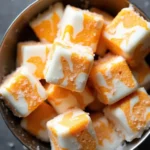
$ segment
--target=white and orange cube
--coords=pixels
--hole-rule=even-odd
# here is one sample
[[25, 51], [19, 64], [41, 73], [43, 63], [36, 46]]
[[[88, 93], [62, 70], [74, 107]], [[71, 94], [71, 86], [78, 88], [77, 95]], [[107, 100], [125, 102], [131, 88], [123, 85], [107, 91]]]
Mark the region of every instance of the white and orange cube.
[[55, 42], [53, 45], [53, 47], [49, 54], [48, 59], [48, 60], [44, 73], [46, 81], [49, 83], [55, 84], [63, 87], [70, 90], [74, 91], [83, 92], [88, 78], [90, 72], [93, 64], [94, 59], [93, 57], [93, 53], [91, 49], [91, 48], [79, 45], [67, 44], [59, 41]]
[[69, 90], [62, 88], [56, 85], [50, 84], [51, 85], [46, 85], [46, 89], [48, 96], [48, 102], [54, 107], [58, 114], [59, 114], [63, 113], [72, 108], [78, 107], [84, 110], [86, 106], [92, 102], [93, 102], [94, 98], [92, 93], [91, 92], [87, 86], [84, 91], [80, 93], [76, 92], [73, 92]]
[[100, 36], [97, 48], [95, 53], [102, 57], [105, 55], [108, 48], [107, 47], [104, 40], [104, 34], [103, 36], [104, 30], [106, 27], [108, 25], [112, 22], [113, 18], [112, 16], [107, 13], [103, 11], [93, 7], [93, 8], [90, 9], [90, 11], [94, 12], [100, 15], [102, 15], [102, 16], [104, 20], [104, 24], [102, 30], [101, 36]]
[[150, 68], [148, 64], [147, 65], [146, 61], [142, 61], [137, 67], [133, 68], [132, 69], [133, 75], [134, 75], [136, 79], [139, 84], [139, 86], [144, 87], [148, 90], [150, 87]]
[[47, 142], [49, 142], [49, 138], [47, 129], [46, 124], [47, 122], [57, 116], [57, 114], [53, 108], [53, 107], [48, 104], [44, 102], [39, 106], [39, 107], [28, 116], [22, 119], [21, 123], [21, 127], [27, 131], [34, 136], [35, 136], [42, 141]]
[[22, 65], [28, 68], [29, 71], [38, 79], [44, 79], [44, 75], [43, 72], [45, 68], [46, 63], [48, 55], [51, 49], [52, 45], [50, 44], [44, 44], [36, 42], [22, 42], [18, 44], [17, 57], [17, 66], [22, 66]]
[[90, 46], [93, 50], [93, 52], [95, 52], [99, 39], [103, 25], [103, 20], [102, 16], [98, 15], [98, 14], [76, 8], [68, 5], [65, 10], [64, 15], [61, 21], [60, 25], [60, 29], [58, 33], [58, 38], [67, 42], [71, 42], [75, 44], [80, 44], [84, 46]]
[[150, 22], [147, 21], [142, 17], [130, 6], [131, 7], [122, 9], [112, 22], [105, 28], [104, 35], [105, 41], [110, 51], [111, 51], [116, 54], [121, 55], [124, 57], [131, 66], [137, 66], [144, 58], [150, 51], [150, 41], [149, 43], [150, 37]]
[[129, 142], [136, 138], [140, 138], [144, 131], [148, 129], [150, 126], [150, 98], [145, 89], [143, 88], [139, 88], [139, 89], [130, 95], [126, 97], [117, 103], [113, 105], [109, 106], [104, 110], [105, 114], [115, 125], [117, 130], [120, 131], [127, 141]]
[[115, 130], [114, 126], [105, 116], [100, 113], [94, 113], [90, 115], [91, 117], [92, 123], [98, 139], [99, 149], [102, 150], [116, 150], [120, 148], [121, 150], [121, 146], [123, 149], [123, 144], [124, 140], [122, 136], [118, 133]]
[[42, 103], [47, 99], [47, 95], [45, 90], [37, 79], [31, 74], [29, 72], [25, 67], [22, 67], [18, 69], [12, 74], [7, 77], [2, 85], [1, 84], [0, 90], [0, 94], [3, 98], [8, 107], [11, 109], [14, 114], [15, 115], [19, 117], [25, 117], [29, 115], [32, 112]]
[[51, 140], [51, 145], [52, 149], [67, 150], [79, 150], [77, 149], [84, 150], [98, 150], [98, 143], [96, 135], [94, 130], [92, 124], [91, 120], [88, 114], [83, 111], [79, 109], [72, 109], [56, 117], [52, 120], [47, 123], [47, 127], [49, 132], [50, 142]]
[[46, 11], [38, 16], [37, 18], [33, 19], [30, 23], [30, 25], [33, 30], [38, 38], [43, 42], [53, 43], [54, 39], [56, 38], [59, 26], [60, 21], [63, 15], [63, 13], [64, 9], [63, 4], [58, 2], [58, 3], [55, 4], [50, 7], [49, 10]]
[[103, 103], [106, 104], [112, 104], [118, 101], [136, 90], [138, 86], [137, 82], [133, 76], [124, 58], [123, 57], [110, 54], [107, 54], [105, 57], [96, 61], [91, 71], [90, 75], [90, 79], [93, 84], [93, 85], [98, 93], [99, 100]]

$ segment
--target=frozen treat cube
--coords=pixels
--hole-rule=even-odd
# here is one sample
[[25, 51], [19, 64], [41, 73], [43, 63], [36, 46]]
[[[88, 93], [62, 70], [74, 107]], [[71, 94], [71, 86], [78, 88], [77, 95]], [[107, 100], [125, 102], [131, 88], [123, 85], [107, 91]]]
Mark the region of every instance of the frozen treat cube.
[[7, 77], [3, 83], [0, 88], [0, 94], [4, 99], [4, 100], [7, 105], [12, 111], [14, 114], [15, 115], [19, 117], [25, 117], [27, 116], [38, 107], [41, 103], [47, 99], [47, 95], [45, 90], [37, 79], [31, 74], [29, 72], [25, 67], [22, 67], [16, 70], [16, 71]]
[[49, 132], [50, 142], [51, 140], [51, 145], [52, 149], [67, 150], [99, 150], [98, 147], [98, 143], [96, 135], [94, 130], [92, 124], [91, 120], [88, 114], [79, 109], [74, 109], [67, 111], [67, 112], [56, 117], [52, 120], [47, 123], [47, 127]]
[[56, 37], [58, 31], [58, 27], [61, 19], [63, 15], [63, 4], [61, 3], [57, 3], [55, 4], [46, 11], [38, 16], [37, 18], [33, 19], [30, 23], [31, 28], [32, 28], [36, 35], [42, 42], [46, 42], [53, 43], [53, 42]]
[[22, 66], [22, 65], [28, 68], [29, 71], [38, 79], [44, 79], [44, 75], [43, 72], [45, 68], [46, 63], [48, 54], [51, 48], [51, 44], [45, 44], [34, 42], [22, 42], [18, 44], [17, 57], [17, 66]]
[[113, 105], [109, 106], [104, 110], [105, 114], [115, 125], [118, 131], [120, 131], [128, 142], [129, 142], [136, 138], [140, 138], [144, 131], [145, 130], [147, 130], [150, 126], [150, 98], [144, 88], [139, 88], [139, 89], [130, 95], [126, 97], [117, 103]]
[[123, 56], [131, 66], [137, 66], [150, 51], [150, 41], [149, 43], [150, 37], [150, 22], [147, 21], [137, 13], [136, 13], [134, 9], [130, 6], [131, 7], [122, 9], [112, 22], [106, 27], [104, 33], [105, 41], [109, 49], [114, 53]]
[[91, 118], [93, 125], [95, 131], [98, 139], [99, 149], [102, 150], [116, 150], [122, 147], [123, 145], [122, 146], [124, 139], [123, 141], [123, 137], [116, 132], [114, 126], [105, 116], [100, 113], [93, 113], [92, 115], [91, 113]]
[[105, 12], [96, 8], [92, 8], [89, 10], [98, 14], [102, 15], [102, 16], [104, 20], [104, 27], [103, 25], [101, 36], [100, 36], [98, 45], [96, 50], [96, 54], [97, 54], [103, 57], [105, 54], [107, 50], [107, 47], [104, 40], [104, 35], [103, 37], [104, 30], [106, 27], [108, 25], [112, 22], [113, 18], [112, 16]]
[[48, 83], [56, 84], [70, 90], [75, 91], [81, 92], [84, 91], [85, 86], [90, 72], [93, 64], [93, 56], [91, 48], [79, 45], [65, 44], [66, 43], [56, 42], [53, 45], [53, 47], [49, 54], [48, 59], [48, 60], [45, 71], [44, 70], [45, 76], [45, 78]]
[[124, 58], [123, 57], [110, 54], [107, 54], [105, 57], [95, 62], [90, 74], [90, 78], [93, 83], [93, 85], [95, 88], [97, 90], [100, 101], [105, 104], [112, 104], [116, 102], [133, 92], [137, 89], [138, 85], [131, 72]]
[[102, 16], [98, 15], [98, 14], [76, 8], [68, 5], [65, 10], [64, 15], [61, 21], [60, 25], [60, 29], [58, 33], [58, 37], [62, 40], [76, 44], [80, 44], [84, 46], [90, 46], [93, 50], [95, 53], [99, 39], [103, 25], [103, 20]]
[[139, 84], [139, 86], [144, 87], [147, 89], [149, 89], [150, 87], [150, 68], [148, 64], [147, 65], [146, 61], [142, 61], [137, 67], [133, 68], [132, 69], [133, 75], [134, 75], [136, 79]]
[[57, 116], [57, 114], [53, 108], [48, 104], [44, 102], [39, 106], [39, 107], [28, 116], [22, 119], [21, 123], [21, 127], [27, 131], [34, 136], [35, 136], [42, 141], [47, 142], [49, 142], [49, 138], [48, 133], [46, 126], [46, 123], [50, 120]]
[[82, 109], [85, 109], [86, 106], [91, 103], [94, 99], [94, 98], [91, 92], [88, 88], [87, 86], [84, 91], [80, 93], [76, 92], [73, 92], [69, 90], [62, 88], [56, 85], [51, 84], [46, 86], [46, 90], [48, 95], [48, 101], [55, 109], [59, 114], [63, 113], [69, 109], [76, 107], [78, 107]]

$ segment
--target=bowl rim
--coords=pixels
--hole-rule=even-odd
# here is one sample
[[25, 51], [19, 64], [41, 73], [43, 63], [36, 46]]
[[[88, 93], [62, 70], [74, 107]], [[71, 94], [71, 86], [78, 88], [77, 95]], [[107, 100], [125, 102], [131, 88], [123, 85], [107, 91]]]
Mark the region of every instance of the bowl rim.
[[[1, 48], [4, 44], [5, 42], [6, 37], [7, 39], [7, 35], [16, 21], [21, 17], [24, 12], [28, 11], [28, 9], [29, 9], [38, 2], [41, 0], [36, 0], [30, 4], [23, 9], [15, 18], [10, 24], [2, 37], [2, 40], [0, 44], [0, 54], [1, 52]], [[7, 120], [6, 118], [5, 120], [5, 118], [2, 111], [1, 106], [0, 109], [0, 113], [2, 117], [4, 122], [8, 128], [8, 130], [12, 131], [11, 132], [17, 140], [19, 140], [21, 144], [29, 149], [31, 148], [23, 142], [19, 137], [13, 130], [10, 126], [10, 125]]]

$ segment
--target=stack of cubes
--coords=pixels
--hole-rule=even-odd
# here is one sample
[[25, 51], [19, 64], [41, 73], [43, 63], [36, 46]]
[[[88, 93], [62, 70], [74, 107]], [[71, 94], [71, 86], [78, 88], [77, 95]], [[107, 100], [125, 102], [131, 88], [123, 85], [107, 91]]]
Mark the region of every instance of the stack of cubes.
[[[60, 3], [56, 3], [50, 8], [31, 21], [30, 25], [40, 42], [31, 41], [18, 43], [17, 58], [17, 70], [6, 78], [0, 88], [0, 96], [2, 96], [6, 104], [16, 116], [22, 118], [21, 127], [42, 141], [51, 143], [52, 150], [115, 150], [122, 147], [125, 141], [130, 142], [136, 138], [140, 138], [145, 130], [149, 129], [150, 125], [150, 98], [145, 89], [149, 90], [150, 76], [150, 69], [148, 64], [146, 63], [145, 58], [150, 51], [150, 23], [138, 14], [131, 6], [127, 8], [122, 9], [115, 18], [108, 14], [96, 8], [91, 8], [90, 11], [81, 9], [68, 5], [65, 7]], [[98, 55], [98, 59], [95, 59], [95, 55]]]

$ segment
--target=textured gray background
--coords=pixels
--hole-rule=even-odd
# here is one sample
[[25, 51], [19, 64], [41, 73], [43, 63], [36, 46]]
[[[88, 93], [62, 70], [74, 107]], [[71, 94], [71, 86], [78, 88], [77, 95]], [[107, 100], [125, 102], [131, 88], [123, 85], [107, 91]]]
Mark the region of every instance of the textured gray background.
[[[10, 24], [17, 15], [29, 4], [35, 0], [0, 0], [0, 41], [1, 41], [4, 34]], [[19, 143], [19, 142], [12, 134], [6, 126], [1, 117], [0, 115], [0, 150], [23, 150], [26, 148]], [[150, 17], [150, 0], [130, 0], [133, 2], [139, 7]], [[142, 150], [150, 149], [150, 138], [149, 138], [137, 149]], [[115, 0], [119, 2], [121, 0]]]

